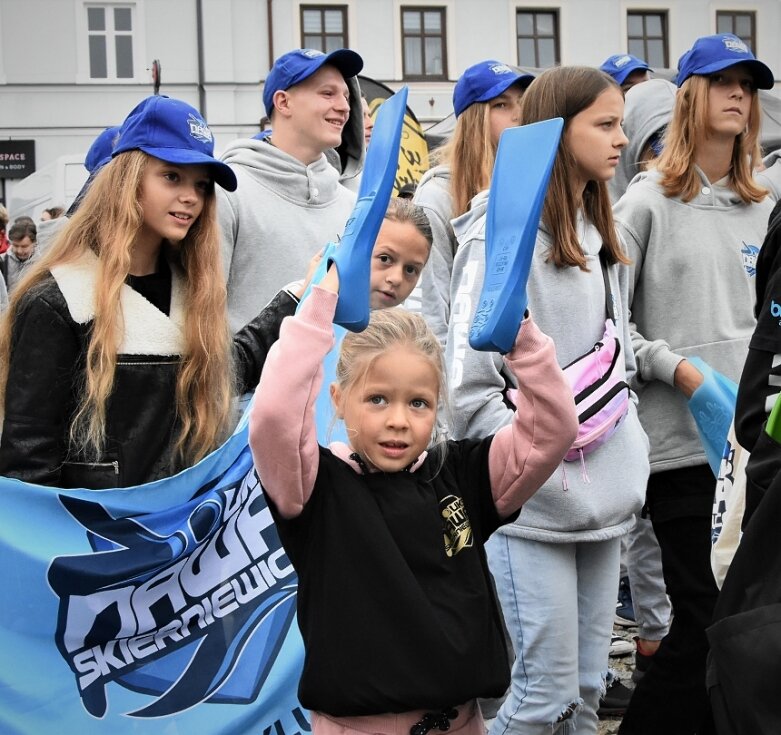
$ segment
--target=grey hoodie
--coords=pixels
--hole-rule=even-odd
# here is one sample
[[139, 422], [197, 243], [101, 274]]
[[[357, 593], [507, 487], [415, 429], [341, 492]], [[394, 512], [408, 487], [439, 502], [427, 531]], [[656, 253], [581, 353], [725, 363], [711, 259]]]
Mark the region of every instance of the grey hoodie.
[[739, 380], [755, 323], [753, 314], [755, 264], [773, 204], [768, 198], [758, 204], [745, 205], [728, 186], [711, 184], [698, 167], [703, 189], [690, 203], [665, 196], [659, 183], [660, 175], [656, 170], [637, 176], [613, 211], [632, 263], [629, 297], [632, 323], [632, 343], [638, 363], [635, 385], [639, 398], [639, 415], [651, 442], [651, 472], [703, 464], [707, 461], [685, 398], [674, 386], [674, 373], [679, 361], [695, 355], [735, 382]]
[[422, 272], [417, 286], [405, 303], [405, 307], [422, 315], [444, 348], [447, 338], [447, 327], [450, 314], [450, 285], [453, 259], [457, 244], [451, 223], [452, 213], [452, 199], [450, 191], [450, 174], [449, 167], [441, 165], [428, 170], [421, 180], [416, 190], [413, 201], [424, 209], [432, 228], [433, 242], [428, 262]]
[[[584, 462], [564, 463], [525, 505], [517, 522], [501, 527], [500, 532], [546, 542], [598, 541], [623, 535], [634, 525], [634, 515], [642, 508], [648, 474], [648, 442], [638, 420], [635, 405], [631, 402], [629, 412], [616, 433], [602, 446], [584, 458]], [[503, 400], [504, 390], [512, 381], [503, 369], [501, 354], [475, 351], [468, 346], [468, 334], [483, 283], [485, 260], [485, 218], [487, 191], [474, 197], [470, 212], [453, 222], [459, 245], [454, 261], [451, 294], [451, 312], [447, 351], [453, 419], [454, 438], [487, 436], [511, 421], [512, 411]], [[545, 260], [551, 242], [545, 230], [539, 230], [527, 289], [530, 313], [542, 331], [553, 338], [561, 367], [588, 351], [602, 337], [606, 318], [604, 285], [598, 255], [602, 242], [595, 228], [581, 221], [582, 244], [588, 258], [589, 273], [575, 267], [559, 269]], [[618, 316], [618, 330], [628, 376], [634, 375], [635, 365], [631, 349], [626, 306], [628, 268], [609, 266], [609, 276]]]
[[277, 292], [289, 282], [304, 277], [311, 257], [329, 241], [334, 241], [342, 232], [355, 203], [355, 195], [339, 183], [339, 174], [324, 155], [308, 166], [267, 142], [253, 139], [238, 139], [226, 148], [222, 158], [235, 171], [238, 181], [237, 191], [230, 193], [216, 186], [219, 220], [222, 236], [223, 263], [227, 279], [229, 323], [234, 333], [255, 317]]
[[677, 89], [674, 84], [664, 79], [652, 79], [634, 86], [626, 92], [623, 129], [629, 141], [626, 148], [622, 151], [615, 175], [608, 183], [611, 198], [614, 203], [622, 196], [631, 180], [643, 170], [639, 162], [642, 153], [652, 134], [667, 126], [672, 116]]
[[772, 152], [763, 159], [764, 170], [755, 174], [756, 181], [762, 186], [768, 189], [770, 197], [775, 201], [781, 200], [781, 150], [777, 150]]

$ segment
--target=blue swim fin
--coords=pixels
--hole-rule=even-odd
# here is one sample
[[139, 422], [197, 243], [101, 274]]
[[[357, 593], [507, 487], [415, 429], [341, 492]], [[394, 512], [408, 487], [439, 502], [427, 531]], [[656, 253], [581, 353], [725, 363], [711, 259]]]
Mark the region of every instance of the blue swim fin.
[[404, 87], [380, 105], [367, 154], [355, 207], [347, 222], [342, 237], [328, 263], [335, 262], [340, 281], [338, 301], [334, 319], [335, 323], [355, 332], [362, 331], [368, 325], [370, 305], [370, 280], [371, 254], [392, 193], [397, 168], [401, 133], [406, 107], [408, 88]]
[[500, 139], [490, 187], [486, 218], [486, 263], [484, 280], [469, 339], [471, 347], [476, 350], [506, 353], [513, 347], [527, 304], [526, 287], [542, 209], [563, 126], [562, 117], [504, 130]]

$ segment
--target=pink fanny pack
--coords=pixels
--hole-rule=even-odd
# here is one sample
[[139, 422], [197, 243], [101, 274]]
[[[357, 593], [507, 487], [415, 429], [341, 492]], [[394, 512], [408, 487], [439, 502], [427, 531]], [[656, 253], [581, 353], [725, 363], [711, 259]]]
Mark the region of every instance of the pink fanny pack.
[[607, 317], [603, 337], [593, 348], [564, 367], [563, 371], [572, 389], [579, 421], [579, 429], [577, 437], [564, 459], [569, 462], [574, 461], [595, 450], [610, 439], [628, 412], [630, 390], [626, 380], [625, 363], [617, 333], [612, 294], [609, 283], [606, 265], [600, 252], [600, 260], [605, 286]]

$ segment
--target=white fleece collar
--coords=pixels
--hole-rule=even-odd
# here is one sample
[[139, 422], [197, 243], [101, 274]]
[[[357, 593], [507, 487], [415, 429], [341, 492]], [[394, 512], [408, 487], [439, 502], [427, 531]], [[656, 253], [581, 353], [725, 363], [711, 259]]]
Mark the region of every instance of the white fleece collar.
[[[171, 264], [172, 278], [170, 316], [167, 316], [127, 284], [123, 284], [120, 295], [120, 307], [123, 315], [124, 331], [118, 348], [118, 354], [133, 355], [151, 355], [170, 356], [182, 354], [185, 346], [184, 331], [184, 291], [181, 274], [176, 266]], [[66, 301], [71, 318], [79, 324], [86, 324], [95, 317], [95, 295], [98, 266], [98, 259], [92, 251], [87, 251], [78, 260], [52, 267], [51, 272]]]

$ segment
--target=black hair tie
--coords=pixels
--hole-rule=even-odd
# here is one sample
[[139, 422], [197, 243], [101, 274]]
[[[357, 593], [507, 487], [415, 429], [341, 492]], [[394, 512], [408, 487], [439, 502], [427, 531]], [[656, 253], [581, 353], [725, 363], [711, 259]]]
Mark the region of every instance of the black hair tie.
[[436, 728], [443, 732], [450, 730], [451, 720], [458, 718], [458, 709], [445, 707], [441, 711], [425, 713], [422, 719], [413, 725], [410, 729], [410, 735], [426, 735], [431, 730]]

